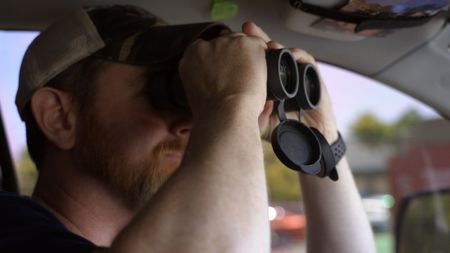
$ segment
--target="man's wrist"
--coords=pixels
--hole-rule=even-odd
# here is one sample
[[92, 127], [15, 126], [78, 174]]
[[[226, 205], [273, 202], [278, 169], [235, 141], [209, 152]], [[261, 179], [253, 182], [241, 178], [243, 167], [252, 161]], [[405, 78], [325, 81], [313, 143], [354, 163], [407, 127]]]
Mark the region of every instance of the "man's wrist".
[[339, 134], [337, 127], [333, 124], [325, 125], [327, 124], [323, 124], [319, 126], [310, 125], [308, 126], [316, 128], [325, 138], [329, 144], [336, 142], [338, 140]]
[[337, 141], [339, 136], [339, 132], [338, 132], [337, 128], [332, 128], [334, 129], [329, 129], [325, 130], [322, 132], [324, 136], [327, 141], [327, 142], [331, 144], [336, 142]]

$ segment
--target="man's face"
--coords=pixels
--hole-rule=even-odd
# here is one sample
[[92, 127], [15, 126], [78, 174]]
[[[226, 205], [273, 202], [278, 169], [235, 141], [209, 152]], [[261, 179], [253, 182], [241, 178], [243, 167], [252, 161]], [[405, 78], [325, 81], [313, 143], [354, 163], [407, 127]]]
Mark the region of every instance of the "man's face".
[[81, 160], [81, 165], [107, 184], [115, 194], [120, 194], [132, 207], [139, 207], [146, 203], [161, 185], [175, 170], [180, 164], [191, 129], [191, 115], [179, 112], [157, 112], [151, 105], [146, 91], [148, 75], [147, 68], [114, 63], [109, 63], [96, 79], [96, 94], [91, 105], [81, 114], [79, 136], [77, 145]]

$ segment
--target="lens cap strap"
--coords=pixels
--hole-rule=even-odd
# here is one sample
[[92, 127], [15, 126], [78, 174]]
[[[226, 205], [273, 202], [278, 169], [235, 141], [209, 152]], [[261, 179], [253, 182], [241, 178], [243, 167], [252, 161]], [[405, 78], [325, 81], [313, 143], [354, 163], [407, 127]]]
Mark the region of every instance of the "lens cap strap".
[[281, 100], [275, 104], [280, 122], [278, 126], [272, 131], [271, 141], [274, 152], [280, 161], [289, 168], [310, 175], [317, 175], [321, 170], [321, 145], [315, 133], [310, 128], [299, 121], [298, 120], [288, 119], [284, 110], [285, 100]]
[[322, 149], [322, 158], [321, 162], [322, 166], [322, 171], [317, 175], [323, 178], [327, 176], [334, 181], [338, 181], [338, 174], [336, 168], [337, 163], [341, 160], [344, 155], [346, 150], [346, 146], [344, 141], [340, 133], [338, 131], [338, 140], [330, 145], [325, 138], [317, 129], [313, 128], [312, 129], [318, 138]]
[[338, 138], [335, 142], [331, 144], [331, 149], [333, 153], [335, 163], [333, 167], [333, 169], [328, 176], [334, 181], [337, 181], [338, 179], [338, 175], [337, 171], [336, 166], [345, 154], [346, 150], [346, 145], [339, 131], [338, 134]]
[[335, 159], [332, 151], [330, 146], [325, 138], [320, 132], [320, 131], [315, 128], [311, 128], [317, 137], [320, 143], [322, 151], [322, 152], [321, 160], [322, 170], [316, 175], [320, 177], [325, 177], [331, 174], [335, 166]]
[[336, 162], [336, 164], [340, 161], [345, 154], [346, 150], [346, 145], [340, 133], [338, 131], [338, 138], [332, 145], [331, 143], [331, 148], [333, 152], [334, 157]]

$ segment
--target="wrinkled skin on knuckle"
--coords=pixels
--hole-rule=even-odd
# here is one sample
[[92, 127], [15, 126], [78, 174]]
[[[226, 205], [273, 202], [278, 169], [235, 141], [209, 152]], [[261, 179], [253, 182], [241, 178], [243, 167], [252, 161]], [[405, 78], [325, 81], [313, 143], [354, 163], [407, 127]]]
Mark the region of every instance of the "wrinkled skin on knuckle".
[[[327, 90], [322, 80], [321, 83], [322, 94], [319, 108], [312, 110], [306, 111], [302, 119], [307, 125], [318, 128], [322, 133], [327, 132], [332, 132], [336, 130], [335, 122], [332, 110], [331, 101]], [[243, 24], [242, 29], [246, 34], [259, 37], [265, 42], [268, 48], [275, 49], [285, 48], [285, 46], [278, 42], [271, 39], [262, 29], [251, 22], [247, 22]], [[262, 133], [262, 137], [266, 140], [270, 140], [270, 134], [279, 122], [276, 111], [272, 105], [271, 112], [272, 112], [269, 118], [265, 115], [260, 118], [260, 125]], [[290, 48], [290, 50], [294, 56], [295, 60], [300, 63], [307, 63], [315, 65], [317, 69], [317, 64], [313, 56], [307, 52], [299, 48]], [[292, 112], [287, 114], [287, 118], [300, 119], [300, 113]], [[320, 72], [319, 77], [320, 79]]]
[[316, 65], [316, 61], [315, 61], [314, 57], [307, 52], [301, 49], [297, 48], [291, 48], [290, 50], [294, 56], [297, 61], [303, 63], [307, 63], [311, 64]]
[[266, 80], [265, 43], [261, 43], [261, 39], [251, 38], [242, 34], [230, 34], [208, 42], [204, 41], [197, 41], [186, 50], [179, 64], [179, 70], [181, 78], [185, 87], [187, 97], [193, 107], [194, 112], [201, 105], [197, 105], [198, 101], [202, 101], [204, 107], [230, 97], [238, 97], [255, 102], [255, 106], [263, 108], [266, 95]]

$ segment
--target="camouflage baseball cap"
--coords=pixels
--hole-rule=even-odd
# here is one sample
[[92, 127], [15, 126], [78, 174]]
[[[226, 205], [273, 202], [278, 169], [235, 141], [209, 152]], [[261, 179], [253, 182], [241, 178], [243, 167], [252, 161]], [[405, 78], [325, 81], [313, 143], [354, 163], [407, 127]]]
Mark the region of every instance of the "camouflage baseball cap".
[[27, 49], [20, 69], [19, 86], [16, 98], [16, 104], [22, 120], [24, 111], [34, 92], [45, 85], [53, 78], [75, 63], [91, 55], [106, 60], [136, 65], [144, 65], [152, 67], [158, 67], [177, 64], [188, 45], [199, 38], [207, 40], [217, 37], [223, 29], [230, 29], [223, 24], [214, 22], [179, 25], [169, 25], [163, 20], [139, 7], [127, 5], [112, 5], [114, 6], [91, 7], [78, 10], [51, 25], [36, 38]]

